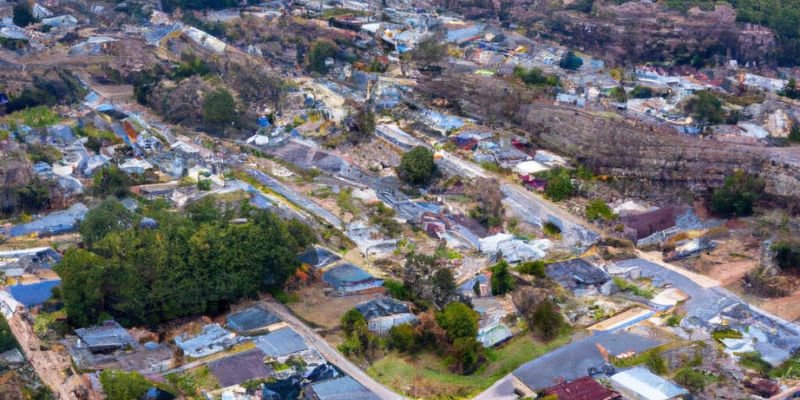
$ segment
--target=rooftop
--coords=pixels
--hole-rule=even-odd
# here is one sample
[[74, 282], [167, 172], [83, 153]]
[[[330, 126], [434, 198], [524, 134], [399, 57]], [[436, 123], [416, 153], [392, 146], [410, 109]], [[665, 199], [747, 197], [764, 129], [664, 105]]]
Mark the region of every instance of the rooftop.
[[613, 387], [623, 392], [628, 392], [632, 395], [636, 395], [638, 399], [655, 400], [664, 400], [671, 399], [688, 394], [688, 391], [681, 387], [650, 372], [647, 368], [639, 366], [617, 373], [610, 378]]
[[362, 314], [363, 314], [366, 320], [397, 314], [408, 313], [410, 312], [408, 305], [392, 298], [386, 297], [381, 297], [356, 305], [355, 308]]
[[254, 349], [217, 360], [209, 363], [209, 367], [212, 372], [219, 382], [222, 388], [240, 384], [249, 380], [266, 378], [273, 372], [271, 368], [266, 365], [264, 361], [264, 353], [257, 349]]
[[240, 334], [255, 331], [263, 330], [274, 324], [281, 322], [280, 318], [259, 306], [255, 306], [233, 313], [228, 316], [226, 326], [230, 329]]
[[576, 258], [570, 260], [554, 263], [547, 266], [546, 270], [546, 274], [562, 286], [569, 289], [574, 289], [591, 285], [600, 285], [611, 279], [606, 272], [584, 259], [580, 258]]
[[54, 280], [48, 280], [30, 284], [20, 285], [15, 285], [8, 287], [9, 292], [15, 300], [27, 307], [35, 306], [43, 303], [52, 297], [52, 289], [60, 284], [60, 279], [56, 279]]
[[341, 259], [330, 250], [322, 247], [315, 246], [310, 249], [302, 253], [297, 256], [298, 260], [303, 264], [307, 264], [315, 268], [321, 268]]
[[285, 327], [269, 333], [265, 335], [254, 338], [256, 346], [265, 354], [272, 357], [278, 357], [287, 356], [302, 351], [307, 350], [308, 346], [300, 335], [290, 327]]
[[566, 381], [546, 389], [543, 391], [546, 396], [556, 396], [560, 400], [608, 400], [621, 398], [618, 394], [601, 385], [589, 376], [586, 376], [566, 383]]
[[371, 281], [380, 281], [362, 269], [350, 263], [346, 263], [341, 265], [334, 267], [323, 274], [323, 280], [332, 286], [337, 289], [352, 285], [363, 283], [367, 283]]
[[127, 330], [113, 320], [108, 320], [96, 326], [85, 328], [76, 329], [75, 333], [81, 340], [81, 345], [85, 345], [91, 349], [94, 348], [98, 349], [119, 348], [125, 347], [126, 345], [133, 346], [137, 343]]
[[350, 377], [346, 376], [340, 378], [314, 383], [310, 385], [310, 389], [317, 400], [376, 400], [380, 398], [368, 390]]

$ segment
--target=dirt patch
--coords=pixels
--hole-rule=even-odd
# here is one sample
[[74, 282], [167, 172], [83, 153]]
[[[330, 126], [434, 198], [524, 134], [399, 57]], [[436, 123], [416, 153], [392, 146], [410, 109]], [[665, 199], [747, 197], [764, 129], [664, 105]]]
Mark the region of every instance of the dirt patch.
[[738, 282], [749, 272], [758, 267], [759, 263], [759, 244], [750, 236], [744, 236], [735, 231], [728, 240], [717, 240], [717, 247], [709, 253], [704, 252], [698, 257], [685, 260], [678, 263], [688, 269], [699, 272], [719, 282], [724, 286], [732, 285]]
[[336, 296], [326, 296], [324, 292], [322, 284], [301, 289], [295, 293], [299, 296], [300, 300], [287, 306], [299, 317], [306, 321], [326, 329], [334, 328], [338, 326], [342, 315], [359, 303], [367, 301], [376, 297], [376, 294], [359, 295], [338, 297]]
[[767, 300], [760, 305], [762, 309], [784, 319], [791, 321], [796, 321], [800, 319], [800, 289], [789, 296]]

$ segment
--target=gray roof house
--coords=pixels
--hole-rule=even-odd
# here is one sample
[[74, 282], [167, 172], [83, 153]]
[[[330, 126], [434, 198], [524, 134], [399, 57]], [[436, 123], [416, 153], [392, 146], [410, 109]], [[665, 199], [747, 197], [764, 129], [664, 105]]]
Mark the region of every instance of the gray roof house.
[[379, 397], [360, 384], [349, 376], [313, 383], [303, 390], [303, 396], [305, 400], [378, 400]]
[[413, 323], [417, 321], [417, 317], [411, 312], [408, 305], [392, 298], [386, 297], [381, 297], [356, 305], [354, 308], [363, 314], [368, 323], [368, 329], [378, 334], [386, 334], [394, 326], [406, 323]]
[[79, 338], [77, 348], [87, 348], [93, 353], [106, 353], [111, 352], [129, 347], [133, 348], [138, 346], [136, 340], [130, 335], [126, 329], [113, 320], [108, 320], [97, 326], [77, 329], [74, 331]]
[[201, 358], [221, 351], [234, 345], [237, 341], [235, 334], [222, 328], [219, 324], [210, 324], [203, 327], [201, 334], [191, 338], [189, 338], [184, 334], [175, 338], [176, 345], [182, 349], [185, 355], [195, 358]]
[[227, 319], [226, 327], [241, 335], [252, 335], [264, 333], [279, 328], [278, 324], [281, 324], [281, 319], [272, 313], [257, 305], [240, 311], [230, 314]]
[[264, 335], [256, 337], [253, 339], [257, 347], [267, 356], [275, 358], [280, 358], [289, 356], [309, 349], [303, 338], [295, 331], [289, 327], [285, 327]]
[[594, 287], [598, 288], [612, 278], [603, 270], [592, 263], [582, 258], [576, 258], [570, 260], [554, 263], [547, 266], [545, 271], [547, 276], [554, 280], [563, 287], [572, 291], [587, 289]]

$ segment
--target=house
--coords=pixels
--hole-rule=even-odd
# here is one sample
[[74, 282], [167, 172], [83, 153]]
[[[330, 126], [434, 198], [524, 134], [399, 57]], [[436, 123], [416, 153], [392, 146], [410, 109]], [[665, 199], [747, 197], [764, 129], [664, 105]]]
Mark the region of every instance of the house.
[[606, 272], [589, 261], [582, 258], [569, 259], [570, 260], [553, 263], [547, 266], [545, 270], [546, 275], [563, 287], [572, 291], [599, 289], [602, 285], [611, 280], [611, 277]]
[[619, 394], [607, 388], [588, 376], [569, 381], [565, 381], [543, 390], [544, 396], [554, 397], [560, 400], [621, 400], [622, 398]]
[[131, 158], [119, 165], [120, 169], [129, 174], [144, 174], [146, 170], [152, 169], [154, 167], [149, 162], [143, 159], [137, 158]]
[[50, 279], [28, 284], [20, 284], [9, 286], [8, 290], [12, 297], [18, 302], [27, 307], [33, 307], [44, 303], [52, 297], [52, 290], [61, 283], [61, 279]]
[[323, 280], [333, 288], [337, 295], [347, 295], [367, 293], [382, 292], [383, 280], [374, 277], [362, 269], [350, 263], [343, 263], [332, 268], [324, 272], [323, 276]]
[[355, 305], [355, 309], [359, 311], [364, 316], [367, 321], [369, 330], [381, 335], [386, 334], [392, 327], [403, 324], [416, 322], [417, 318], [410, 310], [409, 305], [386, 296]]
[[493, 322], [495, 323], [488, 324], [484, 327], [480, 327], [477, 335], [477, 339], [483, 346], [487, 348], [499, 345], [514, 336], [510, 329], [504, 324], [500, 322]]
[[284, 327], [279, 329], [258, 337], [253, 338], [257, 348], [261, 350], [265, 355], [279, 360], [310, 349], [303, 338], [294, 330], [290, 327]]
[[238, 385], [250, 380], [268, 378], [274, 373], [273, 369], [264, 362], [265, 355], [258, 349], [253, 349], [210, 362], [208, 365], [212, 373], [216, 378], [222, 388]]
[[683, 399], [688, 397], [689, 393], [687, 390], [650, 372], [646, 367], [639, 366], [618, 373], [610, 377], [610, 382], [612, 387], [626, 398], [634, 400], [664, 400]]
[[273, 331], [281, 328], [285, 326], [279, 317], [257, 305], [231, 314], [227, 318], [226, 327], [240, 335], [254, 335]]
[[83, 203], [76, 203], [68, 209], [51, 213], [46, 216], [28, 223], [17, 225], [10, 228], [7, 233], [12, 237], [26, 236], [31, 234], [35, 234], [39, 236], [45, 236], [62, 234], [75, 230], [86, 214], [89, 210]]
[[124, 349], [127, 347], [133, 348], [138, 347], [138, 343], [123, 327], [113, 320], [108, 320], [96, 326], [85, 328], [76, 329], [75, 334], [79, 337], [76, 347], [82, 349], [87, 349], [93, 353], [108, 353]]
[[221, 351], [231, 347], [238, 342], [235, 334], [222, 328], [219, 324], [210, 324], [203, 327], [201, 334], [190, 338], [187, 334], [183, 334], [175, 338], [176, 345], [181, 348], [186, 356], [197, 358], [204, 357]]
[[628, 238], [635, 241], [645, 238], [659, 232], [664, 231], [675, 226], [678, 217], [685, 209], [677, 206], [668, 206], [656, 210], [643, 213], [621, 216], [620, 221], [624, 227], [624, 235]]
[[[491, 296], [490, 276], [486, 273], [481, 273], [459, 285], [459, 293], [467, 297], [487, 297]], [[476, 291], [476, 284], [477, 286], [477, 294]]]
[[349, 376], [313, 383], [305, 388], [303, 392], [303, 396], [304, 400], [377, 400], [380, 398]]
[[303, 264], [305, 264], [317, 269], [325, 267], [340, 260], [340, 257], [338, 256], [330, 250], [319, 246], [313, 246], [313, 247], [297, 256], [298, 260]]

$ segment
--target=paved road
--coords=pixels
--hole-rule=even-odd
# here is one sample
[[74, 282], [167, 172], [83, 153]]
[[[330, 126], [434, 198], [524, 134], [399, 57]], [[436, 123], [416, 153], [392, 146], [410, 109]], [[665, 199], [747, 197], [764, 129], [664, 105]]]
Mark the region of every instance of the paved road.
[[403, 399], [403, 397], [395, 393], [388, 388], [373, 379], [357, 366], [351, 362], [335, 349], [325, 340], [314, 331], [297, 318], [284, 306], [278, 303], [272, 302], [263, 302], [263, 305], [289, 325], [304, 337], [309, 343], [317, 349], [324, 358], [350, 376], [382, 399], [390, 400]]

